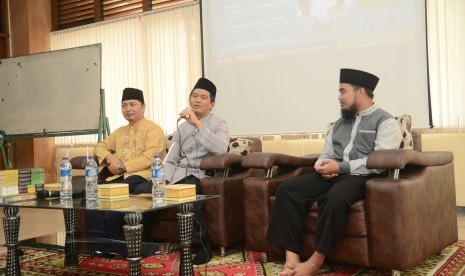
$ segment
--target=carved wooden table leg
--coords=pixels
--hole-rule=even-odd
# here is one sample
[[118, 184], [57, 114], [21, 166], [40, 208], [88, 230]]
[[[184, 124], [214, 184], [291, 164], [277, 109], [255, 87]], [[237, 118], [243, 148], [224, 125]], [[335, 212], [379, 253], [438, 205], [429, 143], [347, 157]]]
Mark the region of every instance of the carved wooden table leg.
[[74, 267], [79, 265], [79, 252], [77, 243], [75, 242], [76, 236], [77, 214], [77, 210], [69, 209], [63, 209], [66, 233], [65, 244], [65, 267]]
[[6, 206], [3, 210], [5, 216], [3, 219], [3, 225], [4, 229], [5, 241], [7, 249], [7, 256], [5, 276], [20, 276], [20, 268], [18, 252], [17, 253], [18, 245], [18, 239], [19, 233], [20, 219], [17, 215], [19, 211], [19, 208], [15, 206]]
[[135, 276], [137, 275], [141, 275], [141, 249], [142, 239], [143, 225], [140, 223], [142, 219], [142, 213], [126, 213], [124, 217], [127, 224], [123, 226], [128, 254], [127, 261], [128, 259], [130, 267], [129, 271], [129, 275]]
[[178, 211], [177, 216], [179, 228], [179, 232], [181, 252], [180, 275], [187, 276], [193, 276], [194, 272], [191, 254], [191, 250], [192, 236], [194, 215], [193, 212], [193, 203], [189, 203], [178, 206]]

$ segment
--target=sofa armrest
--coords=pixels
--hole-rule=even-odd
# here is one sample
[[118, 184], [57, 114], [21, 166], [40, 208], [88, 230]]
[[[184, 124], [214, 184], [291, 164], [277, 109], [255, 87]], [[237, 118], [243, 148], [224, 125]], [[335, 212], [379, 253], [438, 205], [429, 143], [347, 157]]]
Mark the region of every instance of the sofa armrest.
[[237, 167], [241, 166], [243, 156], [236, 154], [231, 154], [225, 153], [227, 154], [211, 155], [207, 156], [203, 158], [200, 164], [200, 169], [205, 170], [224, 170], [231, 167]]
[[317, 159], [317, 155], [311, 155], [299, 157], [285, 154], [277, 153], [251, 153], [248, 155], [243, 157], [242, 163], [242, 167], [247, 168], [253, 168], [268, 169], [274, 166], [285, 167], [313, 167]]
[[451, 152], [443, 151], [419, 152], [414, 150], [404, 149], [393, 149], [389, 150], [377, 150], [369, 154], [367, 161], [367, 169], [404, 169], [406, 165], [429, 166], [438, 166], [446, 164], [453, 161], [453, 155]]
[[[367, 225], [371, 225], [368, 229], [370, 260], [370, 266], [389, 269], [404, 270], [435, 254], [457, 240], [457, 225], [454, 168], [453, 161], [442, 165], [418, 166], [408, 168], [409, 172], [406, 177], [401, 179], [375, 178], [367, 181], [366, 189]], [[419, 164], [424, 164], [424, 159], [421, 163], [415, 159], [412, 163]], [[384, 254], [376, 254], [381, 247]], [[450, 156], [447, 153], [444, 157]]]

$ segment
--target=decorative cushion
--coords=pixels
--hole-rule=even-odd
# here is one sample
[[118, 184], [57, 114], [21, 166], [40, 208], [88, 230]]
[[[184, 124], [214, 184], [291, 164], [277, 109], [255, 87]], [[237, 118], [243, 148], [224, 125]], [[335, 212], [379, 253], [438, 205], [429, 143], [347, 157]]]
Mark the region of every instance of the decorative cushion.
[[398, 122], [401, 128], [402, 136], [402, 140], [399, 148], [404, 149], [413, 149], [413, 139], [411, 131], [411, 116], [405, 114], [394, 118], [398, 121]]
[[169, 134], [171, 135], [167, 135], [166, 138], [166, 152], [167, 154], [173, 142], [173, 134]]
[[249, 153], [250, 153], [253, 142], [254, 141], [244, 138], [229, 138], [230, 143], [229, 144], [228, 149], [228, 153], [236, 154], [245, 156]]

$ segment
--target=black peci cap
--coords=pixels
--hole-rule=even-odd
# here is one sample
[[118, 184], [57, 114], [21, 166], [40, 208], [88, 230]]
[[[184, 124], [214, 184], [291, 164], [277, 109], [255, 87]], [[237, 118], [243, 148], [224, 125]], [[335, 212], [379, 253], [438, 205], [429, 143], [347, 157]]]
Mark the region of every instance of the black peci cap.
[[212, 96], [215, 97], [216, 95], [216, 87], [211, 81], [207, 79], [202, 77], [203, 78], [199, 78], [199, 79], [192, 90], [199, 88], [199, 89], [203, 89], [209, 91]]
[[367, 72], [362, 71], [353, 69], [342, 68], [340, 71], [340, 83], [347, 83], [364, 87], [364, 88], [371, 89], [369, 90], [374, 91], [376, 87], [379, 80], [380, 79], [376, 76]]
[[141, 90], [133, 88], [126, 88], [123, 90], [122, 101], [131, 100], [139, 100], [143, 105], [144, 103], [144, 98], [143, 93]]

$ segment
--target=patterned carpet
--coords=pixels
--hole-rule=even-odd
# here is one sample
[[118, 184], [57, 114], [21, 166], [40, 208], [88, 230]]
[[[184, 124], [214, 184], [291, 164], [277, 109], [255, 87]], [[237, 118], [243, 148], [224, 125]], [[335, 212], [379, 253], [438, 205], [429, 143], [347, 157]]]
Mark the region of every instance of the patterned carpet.
[[[128, 265], [126, 261], [104, 259], [87, 257], [80, 257], [80, 267], [69, 269], [64, 269], [64, 254], [60, 252], [51, 252], [38, 250], [26, 249], [20, 261], [22, 275], [95, 275], [99, 276], [114, 275], [127, 275]], [[265, 255], [257, 252], [234, 250], [224, 257], [216, 256], [205, 266], [195, 266], [195, 275], [232, 275], [236, 276], [251, 275], [277, 275], [282, 268], [283, 260], [276, 260], [269, 262], [264, 262]], [[434, 256], [412, 269], [402, 272], [402, 275], [465, 275], [465, 241], [460, 241], [445, 249], [441, 256]], [[142, 275], [165, 275], [173, 276], [178, 275], [179, 256], [176, 252], [170, 254], [158, 255], [144, 259], [142, 263]], [[351, 275], [366, 276], [379, 276], [390, 275], [390, 271], [377, 270], [344, 265], [325, 264], [318, 275], [333, 276], [347, 276]], [[6, 254], [0, 254], [0, 268], [4, 268]]]

